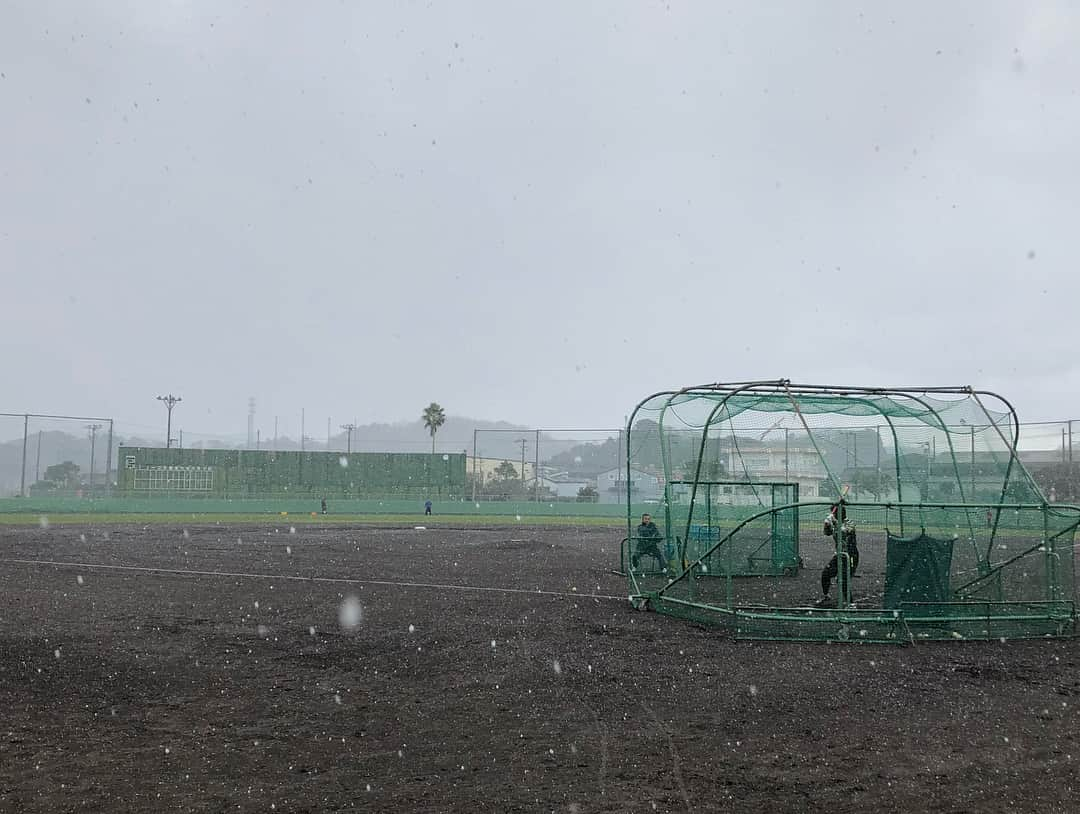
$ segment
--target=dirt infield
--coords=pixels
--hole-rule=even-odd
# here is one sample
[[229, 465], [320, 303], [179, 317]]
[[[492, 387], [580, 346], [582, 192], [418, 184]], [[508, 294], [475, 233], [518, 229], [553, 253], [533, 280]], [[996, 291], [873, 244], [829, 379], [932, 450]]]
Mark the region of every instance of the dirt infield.
[[629, 609], [623, 579], [610, 573], [620, 535], [608, 529], [503, 527], [484, 529], [249, 526], [173, 526], [0, 528], [0, 811], [611, 811], [1075, 811], [1080, 790], [1080, 643], [1074, 640], [900, 647], [735, 643], [714, 631]]

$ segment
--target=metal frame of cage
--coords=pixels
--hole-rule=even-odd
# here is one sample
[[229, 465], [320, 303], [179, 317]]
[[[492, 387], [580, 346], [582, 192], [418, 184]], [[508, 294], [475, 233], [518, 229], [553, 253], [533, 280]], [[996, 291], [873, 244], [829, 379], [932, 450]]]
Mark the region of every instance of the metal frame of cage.
[[[681, 536], [677, 574], [651, 590], [646, 575], [626, 568], [632, 605], [728, 628], [737, 638], [830, 641], [916, 642], [923, 639], [1016, 638], [1076, 635], [1077, 617], [1073, 593], [1060, 581], [1074, 572], [1073, 536], [1080, 525], [1080, 507], [1048, 503], [1016, 455], [1020, 425], [1013, 405], [997, 393], [970, 387], [872, 387], [799, 384], [778, 380], [707, 384], [654, 393], [637, 404], [626, 422], [626, 469], [632, 466], [634, 420], [645, 405], [666, 397], [660, 410], [659, 431], [662, 440], [664, 413], [676, 398], [700, 396], [716, 402], [702, 428], [685, 527]], [[985, 561], [976, 555], [980, 570], [970, 585], [991, 581], [1019, 557], [1042, 553], [1046, 571], [1046, 597], [1025, 601], [963, 597], [964, 584], [955, 589], [959, 601], [902, 604], [899, 608], [868, 609], [849, 607], [839, 591], [834, 607], [744, 607], [734, 602], [730, 583], [739, 576], [735, 568], [724, 569], [727, 602], [719, 604], [695, 598], [694, 584], [712, 575], [705, 566], [746, 525], [776, 512], [830, 506], [846, 498], [832, 471], [826, 472], [836, 490], [835, 498], [771, 507], [746, 518], [695, 558], [687, 558], [685, 541], [689, 539], [711, 422], [734, 395], [751, 394], [788, 399], [820, 457], [821, 451], [799, 407], [800, 396], [848, 399], [878, 410], [871, 397], [910, 399], [926, 410], [920, 420], [944, 433], [960, 489], [961, 502], [896, 501], [844, 502], [849, 506], [896, 512], [902, 535], [911, 518], [933, 511], [955, 511], [969, 520], [985, 511], [993, 518]], [[994, 504], [966, 499], [948, 426], [924, 396], [955, 395], [975, 400], [1008, 451], [999, 499]], [[1030, 549], [991, 568], [989, 553], [1004, 511], [1042, 519], [1042, 535]], [[1025, 479], [1040, 502], [1010, 504], [1005, 502], [1010, 480], [1015, 471]], [[1006, 407], [1009, 434], [992, 418], [982, 399], [995, 399]], [[892, 432], [895, 449], [900, 449], [896, 426], [887, 414], [879, 412]], [[1050, 514], [1065, 519], [1061, 528], [1051, 535], [1049, 523]], [[633, 508], [627, 493], [627, 524], [629, 540]], [[899, 454], [895, 455], [898, 490], [902, 489]], [[845, 555], [836, 536], [837, 556], [843, 564]], [[670, 528], [670, 510], [665, 489], [665, 513]], [[664, 460], [665, 473], [670, 471], [670, 461]], [[1067, 567], [1061, 568], [1062, 558], [1068, 558]]]

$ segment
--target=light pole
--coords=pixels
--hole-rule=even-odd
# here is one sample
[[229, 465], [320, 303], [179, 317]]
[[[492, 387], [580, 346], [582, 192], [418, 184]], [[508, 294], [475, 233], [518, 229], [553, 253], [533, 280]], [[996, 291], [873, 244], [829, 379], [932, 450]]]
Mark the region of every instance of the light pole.
[[88, 490], [92, 498], [93, 492], [93, 482], [94, 472], [96, 432], [103, 427], [101, 424], [94, 423], [86, 425], [86, 428], [89, 432], [90, 442], [90, 456], [89, 479]]
[[351, 438], [353, 430], [356, 428], [356, 424], [352, 423], [348, 423], [346, 424], [340, 425], [343, 430], [346, 430], [347, 434], [347, 454], [351, 454]]
[[167, 409], [167, 442], [166, 449], [171, 448], [172, 437], [171, 436], [171, 417], [172, 411], [175, 405], [183, 400], [181, 397], [177, 397], [170, 394], [166, 396], [157, 396], [156, 399], [164, 403]]

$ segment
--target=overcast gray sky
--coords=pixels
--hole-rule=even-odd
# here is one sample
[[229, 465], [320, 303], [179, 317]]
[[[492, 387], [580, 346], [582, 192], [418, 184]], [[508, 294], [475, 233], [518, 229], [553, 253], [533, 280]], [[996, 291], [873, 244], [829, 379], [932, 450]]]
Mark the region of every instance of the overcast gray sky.
[[80, 412], [156, 427], [164, 414], [154, 395], [182, 394], [183, 426], [193, 432], [245, 432], [248, 396], [255, 396], [264, 433], [276, 414], [298, 426], [302, 406], [312, 422], [414, 419], [431, 399], [451, 413], [551, 426], [614, 426], [649, 391], [705, 381], [779, 377], [850, 384], [979, 384], [1010, 395], [1025, 419], [1080, 417], [1076, 338], [1080, 213], [1080, 6], [1070, 2], [868, 3], [567, 2], [509, 3], [58, 2], [17, 0], [0, 10], [0, 253], [5, 371], [1, 411]]

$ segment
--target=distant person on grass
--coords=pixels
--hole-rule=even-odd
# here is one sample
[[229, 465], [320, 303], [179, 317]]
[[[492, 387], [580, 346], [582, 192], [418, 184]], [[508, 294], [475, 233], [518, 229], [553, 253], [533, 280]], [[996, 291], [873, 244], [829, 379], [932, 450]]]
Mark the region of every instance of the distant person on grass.
[[321, 510], [322, 514], [326, 515], [328, 510], [327, 503], [325, 497], [321, 498]]
[[631, 558], [632, 567], [636, 570], [639, 566], [640, 558], [644, 556], [655, 558], [658, 564], [658, 570], [664, 571], [666, 563], [659, 546], [663, 538], [657, 526], [653, 521], [650, 514], [646, 513], [642, 515], [641, 523], [637, 528], [635, 538], [636, 543], [635, 552]]
[[425, 516], [432, 514], [432, 502], [429, 498], [425, 503]]

